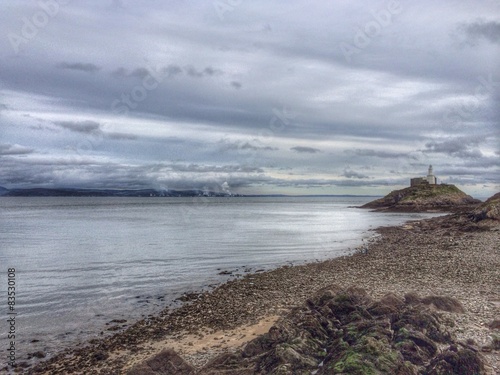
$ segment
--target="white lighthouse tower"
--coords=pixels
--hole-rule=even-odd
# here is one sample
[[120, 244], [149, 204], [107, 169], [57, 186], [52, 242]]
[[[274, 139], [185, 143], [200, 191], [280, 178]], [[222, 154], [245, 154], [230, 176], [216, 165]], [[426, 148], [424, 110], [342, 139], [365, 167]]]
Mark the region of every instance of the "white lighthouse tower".
[[436, 178], [433, 174], [433, 169], [432, 165], [429, 165], [428, 173], [427, 178], [427, 182], [431, 185], [435, 185], [437, 183], [437, 179]]

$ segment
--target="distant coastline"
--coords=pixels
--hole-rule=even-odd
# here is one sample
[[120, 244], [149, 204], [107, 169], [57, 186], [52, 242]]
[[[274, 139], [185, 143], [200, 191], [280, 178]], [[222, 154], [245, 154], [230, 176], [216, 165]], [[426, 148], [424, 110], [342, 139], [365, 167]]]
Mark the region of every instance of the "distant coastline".
[[26, 188], [8, 189], [0, 186], [0, 197], [375, 197], [380, 197], [380, 195], [357, 195], [351, 194], [333, 195], [297, 195], [275, 194], [234, 194], [229, 192], [211, 191], [198, 189], [180, 190], [169, 190], [165, 189], [161, 190], [153, 189], [95, 189], [73, 188]]
[[4, 189], [0, 191], [0, 196], [15, 197], [199, 197], [216, 197], [241, 196], [237, 194], [232, 194], [224, 192], [217, 192], [198, 190], [167, 190], [145, 189], [91, 189], [69, 188], [39, 188], [17, 189]]

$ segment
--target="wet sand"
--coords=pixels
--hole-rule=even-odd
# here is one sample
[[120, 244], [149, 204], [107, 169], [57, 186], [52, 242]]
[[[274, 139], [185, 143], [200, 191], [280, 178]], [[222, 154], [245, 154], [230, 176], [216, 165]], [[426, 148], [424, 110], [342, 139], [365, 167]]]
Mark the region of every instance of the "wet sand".
[[173, 348], [195, 367], [199, 367], [220, 353], [235, 350], [267, 330], [281, 316], [302, 303], [316, 291], [333, 283], [342, 287], [357, 286], [365, 289], [376, 298], [391, 292], [401, 295], [412, 291], [422, 295], [443, 295], [457, 298], [467, 310], [464, 314], [446, 313], [456, 322], [452, 330], [459, 340], [472, 340], [484, 357], [490, 374], [500, 373], [499, 351], [491, 348], [492, 335], [500, 333], [489, 327], [490, 323], [500, 318], [500, 224], [497, 220], [473, 224], [458, 214], [449, 216], [409, 223], [400, 227], [378, 228], [380, 235], [366, 249], [353, 255], [301, 266], [283, 267], [267, 272], [252, 274], [224, 284], [210, 292], [192, 296], [192, 300], [175, 310], [166, 310], [159, 315], [140, 321], [123, 331], [104, 339], [96, 338], [83, 347], [67, 350], [33, 368], [19, 369], [19, 373], [36, 374], [123, 374], [134, 365], [168, 347]]

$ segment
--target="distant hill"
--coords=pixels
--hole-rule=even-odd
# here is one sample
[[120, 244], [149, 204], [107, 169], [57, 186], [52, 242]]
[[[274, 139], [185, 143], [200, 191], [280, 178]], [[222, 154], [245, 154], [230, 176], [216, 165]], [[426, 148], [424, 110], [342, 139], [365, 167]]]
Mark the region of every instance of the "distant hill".
[[204, 196], [217, 197], [232, 196], [231, 194], [222, 192], [210, 192], [199, 190], [157, 190], [153, 189], [131, 190], [107, 189], [89, 189], [67, 188], [43, 188], [21, 189], [14, 189], [8, 190], [3, 187], [4, 191], [0, 190], [0, 195], [14, 197], [36, 197], [40, 196], [45, 197], [191, 197]]
[[380, 210], [397, 211], [424, 211], [435, 210], [446, 211], [464, 208], [481, 203], [482, 202], [466, 194], [454, 185], [448, 185], [444, 184], [438, 185], [422, 184], [404, 189], [393, 191], [384, 197], [365, 204], [360, 208], [368, 208]]
[[500, 192], [494, 195], [474, 209], [469, 215], [472, 220], [478, 222], [487, 219], [500, 220]]
[[92, 189], [70, 188], [40, 188], [18, 189], [7, 189], [0, 186], [0, 196], [21, 197], [342, 197], [346, 198], [353, 197], [377, 197], [372, 195], [300, 195], [268, 194], [247, 195], [239, 194], [233, 194], [225, 192], [215, 192], [197, 189], [183, 190], [171, 190], [141, 189], [137, 190], [129, 189]]

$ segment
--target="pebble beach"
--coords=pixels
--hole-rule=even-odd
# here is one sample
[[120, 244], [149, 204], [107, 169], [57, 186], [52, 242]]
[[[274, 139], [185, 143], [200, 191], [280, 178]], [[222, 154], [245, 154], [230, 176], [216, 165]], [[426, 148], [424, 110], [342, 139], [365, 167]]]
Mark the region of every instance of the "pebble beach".
[[129, 322], [114, 322], [115, 335], [103, 338], [98, 337], [79, 347], [66, 350], [32, 368], [21, 362], [15, 373], [36, 374], [125, 374], [135, 365], [167, 348], [173, 349], [195, 368], [199, 368], [221, 353], [236, 351], [257, 336], [266, 332], [278, 320], [293, 308], [302, 304], [316, 291], [331, 285], [347, 288], [353, 286], [365, 289], [371, 296], [379, 298], [390, 292], [399, 295], [412, 292], [422, 295], [450, 296], [457, 299], [464, 307], [465, 313], [449, 313], [450, 331], [460, 340], [469, 342], [483, 355], [487, 374], [500, 374], [500, 353], [492, 340], [499, 335], [500, 305], [500, 222], [489, 219], [478, 224], [468, 221], [464, 215], [453, 214], [447, 216], [407, 223], [403, 226], [378, 228], [372, 240], [353, 255], [299, 266], [286, 266], [270, 271], [251, 274], [228, 282], [208, 292], [187, 294], [182, 306], [128, 325]]

